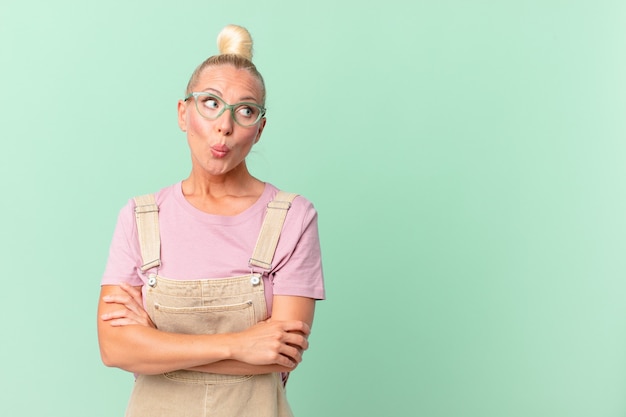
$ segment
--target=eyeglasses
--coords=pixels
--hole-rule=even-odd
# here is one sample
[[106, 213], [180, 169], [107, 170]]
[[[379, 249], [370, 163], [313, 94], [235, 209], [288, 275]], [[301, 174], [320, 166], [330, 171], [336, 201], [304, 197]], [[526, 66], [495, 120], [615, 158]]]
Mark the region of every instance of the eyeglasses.
[[255, 125], [266, 113], [266, 109], [258, 104], [249, 102], [242, 102], [230, 105], [226, 103], [223, 99], [213, 94], [205, 92], [193, 92], [184, 98], [184, 102], [193, 97], [194, 98], [197, 110], [201, 116], [210, 120], [214, 120], [221, 116], [225, 110], [229, 109], [233, 120], [239, 125], [243, 127], [247, 127]]

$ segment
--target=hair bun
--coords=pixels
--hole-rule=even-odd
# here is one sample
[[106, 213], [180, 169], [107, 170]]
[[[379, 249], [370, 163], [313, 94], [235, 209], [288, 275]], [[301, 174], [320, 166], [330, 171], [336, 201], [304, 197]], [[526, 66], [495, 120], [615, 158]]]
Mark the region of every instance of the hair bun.
[[253, 53], [252, 48], [252, 39], [248, 30], [243, 27], [235, 25], [228, 25], [222, 29], [217, 38], [217, 43], [220, 54], [233, 54], [242, 56], [251, 61]]

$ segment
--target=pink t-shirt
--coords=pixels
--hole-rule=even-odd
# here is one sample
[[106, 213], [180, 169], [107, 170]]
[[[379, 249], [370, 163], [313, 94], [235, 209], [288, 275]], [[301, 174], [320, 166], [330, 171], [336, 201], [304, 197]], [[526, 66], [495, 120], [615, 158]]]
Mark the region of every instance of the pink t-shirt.
[[[159, 221], [161, 241], [161, 263], [158, 274], [169, 279], [188, 280], [232, 277], [251, 273], [247, 262], [252, 255], [265, 213], [266, 207], [279, 190], [267, 182], [263, 194], [250, 208], [235, 216], [221, 216], [208, 214], [193, 207], [183, 196], [181, 182], [163, 189], [154, 195], [159, 209]], [[285, 221], [272, 264], [272, 268], [266, 281], [266, 295], [268, 310], [271, 315], [272, 294], [300, 296], [321, 299], [325, 297], [316, 211], [312, 204], [302, 196], [298, 196], [293, 202]], [[142, 273], [140, 269], [142, 262], [138, 240], [134, 210], [135, 204], [133, 199], [120, 210], [105, 271], [101, 281], [101, 285], [118, 285], [123, 282], [136, 286], [144, 285], [153, 269]]]

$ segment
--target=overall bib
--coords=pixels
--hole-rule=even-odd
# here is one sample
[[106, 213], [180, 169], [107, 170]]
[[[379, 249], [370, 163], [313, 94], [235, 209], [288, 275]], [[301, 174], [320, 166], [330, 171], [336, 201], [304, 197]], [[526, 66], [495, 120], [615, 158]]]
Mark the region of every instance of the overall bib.
[[[135, 198], [138, 234], [143, 261], [142, 272], [157, 267], [157, 274], [149, 274], [145, 295], [146, 310], [158, 329], [168, 332], [191, 334], [213, 334], [243, 331], [258, 322], [268, 318], [264, 287], [268, 278], [266, 273], [254, 272], [254, 266], [269, 272], [284, 220], [295, 194], [281, 192], [269, 204], [254, 251], [249, 262], [251, 273], [247, 275], [217, 279], [189, 280], [172, 280], [158, 275], [158, 267], [160, 263], [160, 242], [158, 222], [158, 209], [152, 194]], [[126, 413], [128, 417], [294, 417], [285, 397], [284, 387], [280, 373], [241, 376], [180, 370], [157, 375], [139, 375], [136, 380]]]

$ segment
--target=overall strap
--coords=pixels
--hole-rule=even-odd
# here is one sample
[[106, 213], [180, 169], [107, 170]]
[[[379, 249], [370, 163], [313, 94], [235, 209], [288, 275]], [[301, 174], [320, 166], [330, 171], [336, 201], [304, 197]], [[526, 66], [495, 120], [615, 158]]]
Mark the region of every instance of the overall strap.
[[160, 238], [158, 216], [158, 210], [153, 193], [134, 198], [136, 205], [135, 210], [135, 214], [140, 247], [143, 265], [141, 267], [141, 271], [144, 272], [151, 268], [161, 266], [160, 255]]
[[254, 266], [261, 268], [269, 272], [272, 268], [272, 262], [285, 219], [292, 202], [297, 195], [296, 194], [279, 191], [273, 200], [268, 203], [266, 213], [256, 245], [252, 256], [249, 261], [250, 268]]

